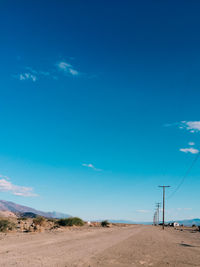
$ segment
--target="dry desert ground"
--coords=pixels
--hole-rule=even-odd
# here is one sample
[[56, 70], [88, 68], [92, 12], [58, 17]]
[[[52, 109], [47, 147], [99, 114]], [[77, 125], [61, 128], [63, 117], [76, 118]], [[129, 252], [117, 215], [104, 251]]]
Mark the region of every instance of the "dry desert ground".
[[0, 266], [23, 266], [28, 267], [34, 266], [38, 267], [43, 266], [54, 267], [52, 266], [63, 267], [79, 266], [88, 267], [108, 267], [115, 266], [119, 267], [140, 266], [155, 266], [159, 267], [170, 266], [178, 266], [183, 267], [190, 266], [200, 266], [200, 233], [189, 230], [182, 231], [169, 228], [163, 231], [160, 227], [137, 225], [131, 225], [133, 226], [104, 228], [98, 227], [85, 227], [73, 228], [62, 231], [56, 231], [40, 233], [12, 233], [0, 235]]

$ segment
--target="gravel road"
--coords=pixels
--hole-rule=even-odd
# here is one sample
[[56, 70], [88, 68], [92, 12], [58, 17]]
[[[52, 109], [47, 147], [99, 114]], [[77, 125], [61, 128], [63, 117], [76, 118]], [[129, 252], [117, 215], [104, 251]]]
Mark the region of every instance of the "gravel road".
[[183, 267], [188, 266], [200, 266], [200, 233], [192, 233], [188, 231], [180, 231], [172, 229], [168, 229], [164, 231], [158, 227], [134, 225], [136, 226], [104, 228], [81, 228], [73, 229], [61, 232], [31, 233], [25, 233], [0, 235], [0, 266], [23, 266], [27, 267], [31, 266], [66, 267], [80, 266], [85, 267], [109, 267], [114, 266], [118, 267], [141, 266], [154, 266], [158, 267], [173, 266]]

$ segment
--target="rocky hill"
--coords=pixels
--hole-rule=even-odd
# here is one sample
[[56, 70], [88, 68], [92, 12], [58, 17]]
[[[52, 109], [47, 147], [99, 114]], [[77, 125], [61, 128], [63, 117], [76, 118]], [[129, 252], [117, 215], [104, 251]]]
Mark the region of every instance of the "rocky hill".
[[0, 200], [0, 211], [4, 211], [11, 212], [15, 214], [30, 213], [35, 214], [46, 217], [51, 218], [64, 218], [71, 217], [71, 215], [67, 214], [65, 214], [53, 211], [54, 212], [45, 212], [37, 210], [36, 209], [21, 205], [17, 204], [13, 202], [2, 200]]

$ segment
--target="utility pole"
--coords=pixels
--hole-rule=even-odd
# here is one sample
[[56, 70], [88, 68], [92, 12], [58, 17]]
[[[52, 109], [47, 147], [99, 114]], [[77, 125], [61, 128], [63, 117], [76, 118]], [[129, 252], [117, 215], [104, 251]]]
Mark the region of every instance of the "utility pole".
[[155, 227], [157, 224], [157, 214], [155, 210]]
[[159, 226], [159, 219], [160, 207], [161, 203], [156, 203], [157, 211], [157, 222]]
[[156, 213], [156, 219], [155, 217], [156, 223], [157, 226], [158, 224], [158, 212], [156, 208], [155, 215]]
[[164, 186], [158, 186], [162, 188], [163, 188], [163, 229], [164, 231], [165, 217], [165, 188], [169, 188], [171, 186], [167, 186], [163, 185]]
[[156, 224], [156, 212], [154, 212], [153, 223], [154, 227]]

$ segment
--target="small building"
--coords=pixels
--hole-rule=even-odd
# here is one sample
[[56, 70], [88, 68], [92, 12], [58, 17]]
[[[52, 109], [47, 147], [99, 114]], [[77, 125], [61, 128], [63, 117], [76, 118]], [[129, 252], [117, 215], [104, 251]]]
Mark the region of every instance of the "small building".
[[177, 222], [173, 222], [172, 225], [173, 227], [177, 227], [181, 225]]

